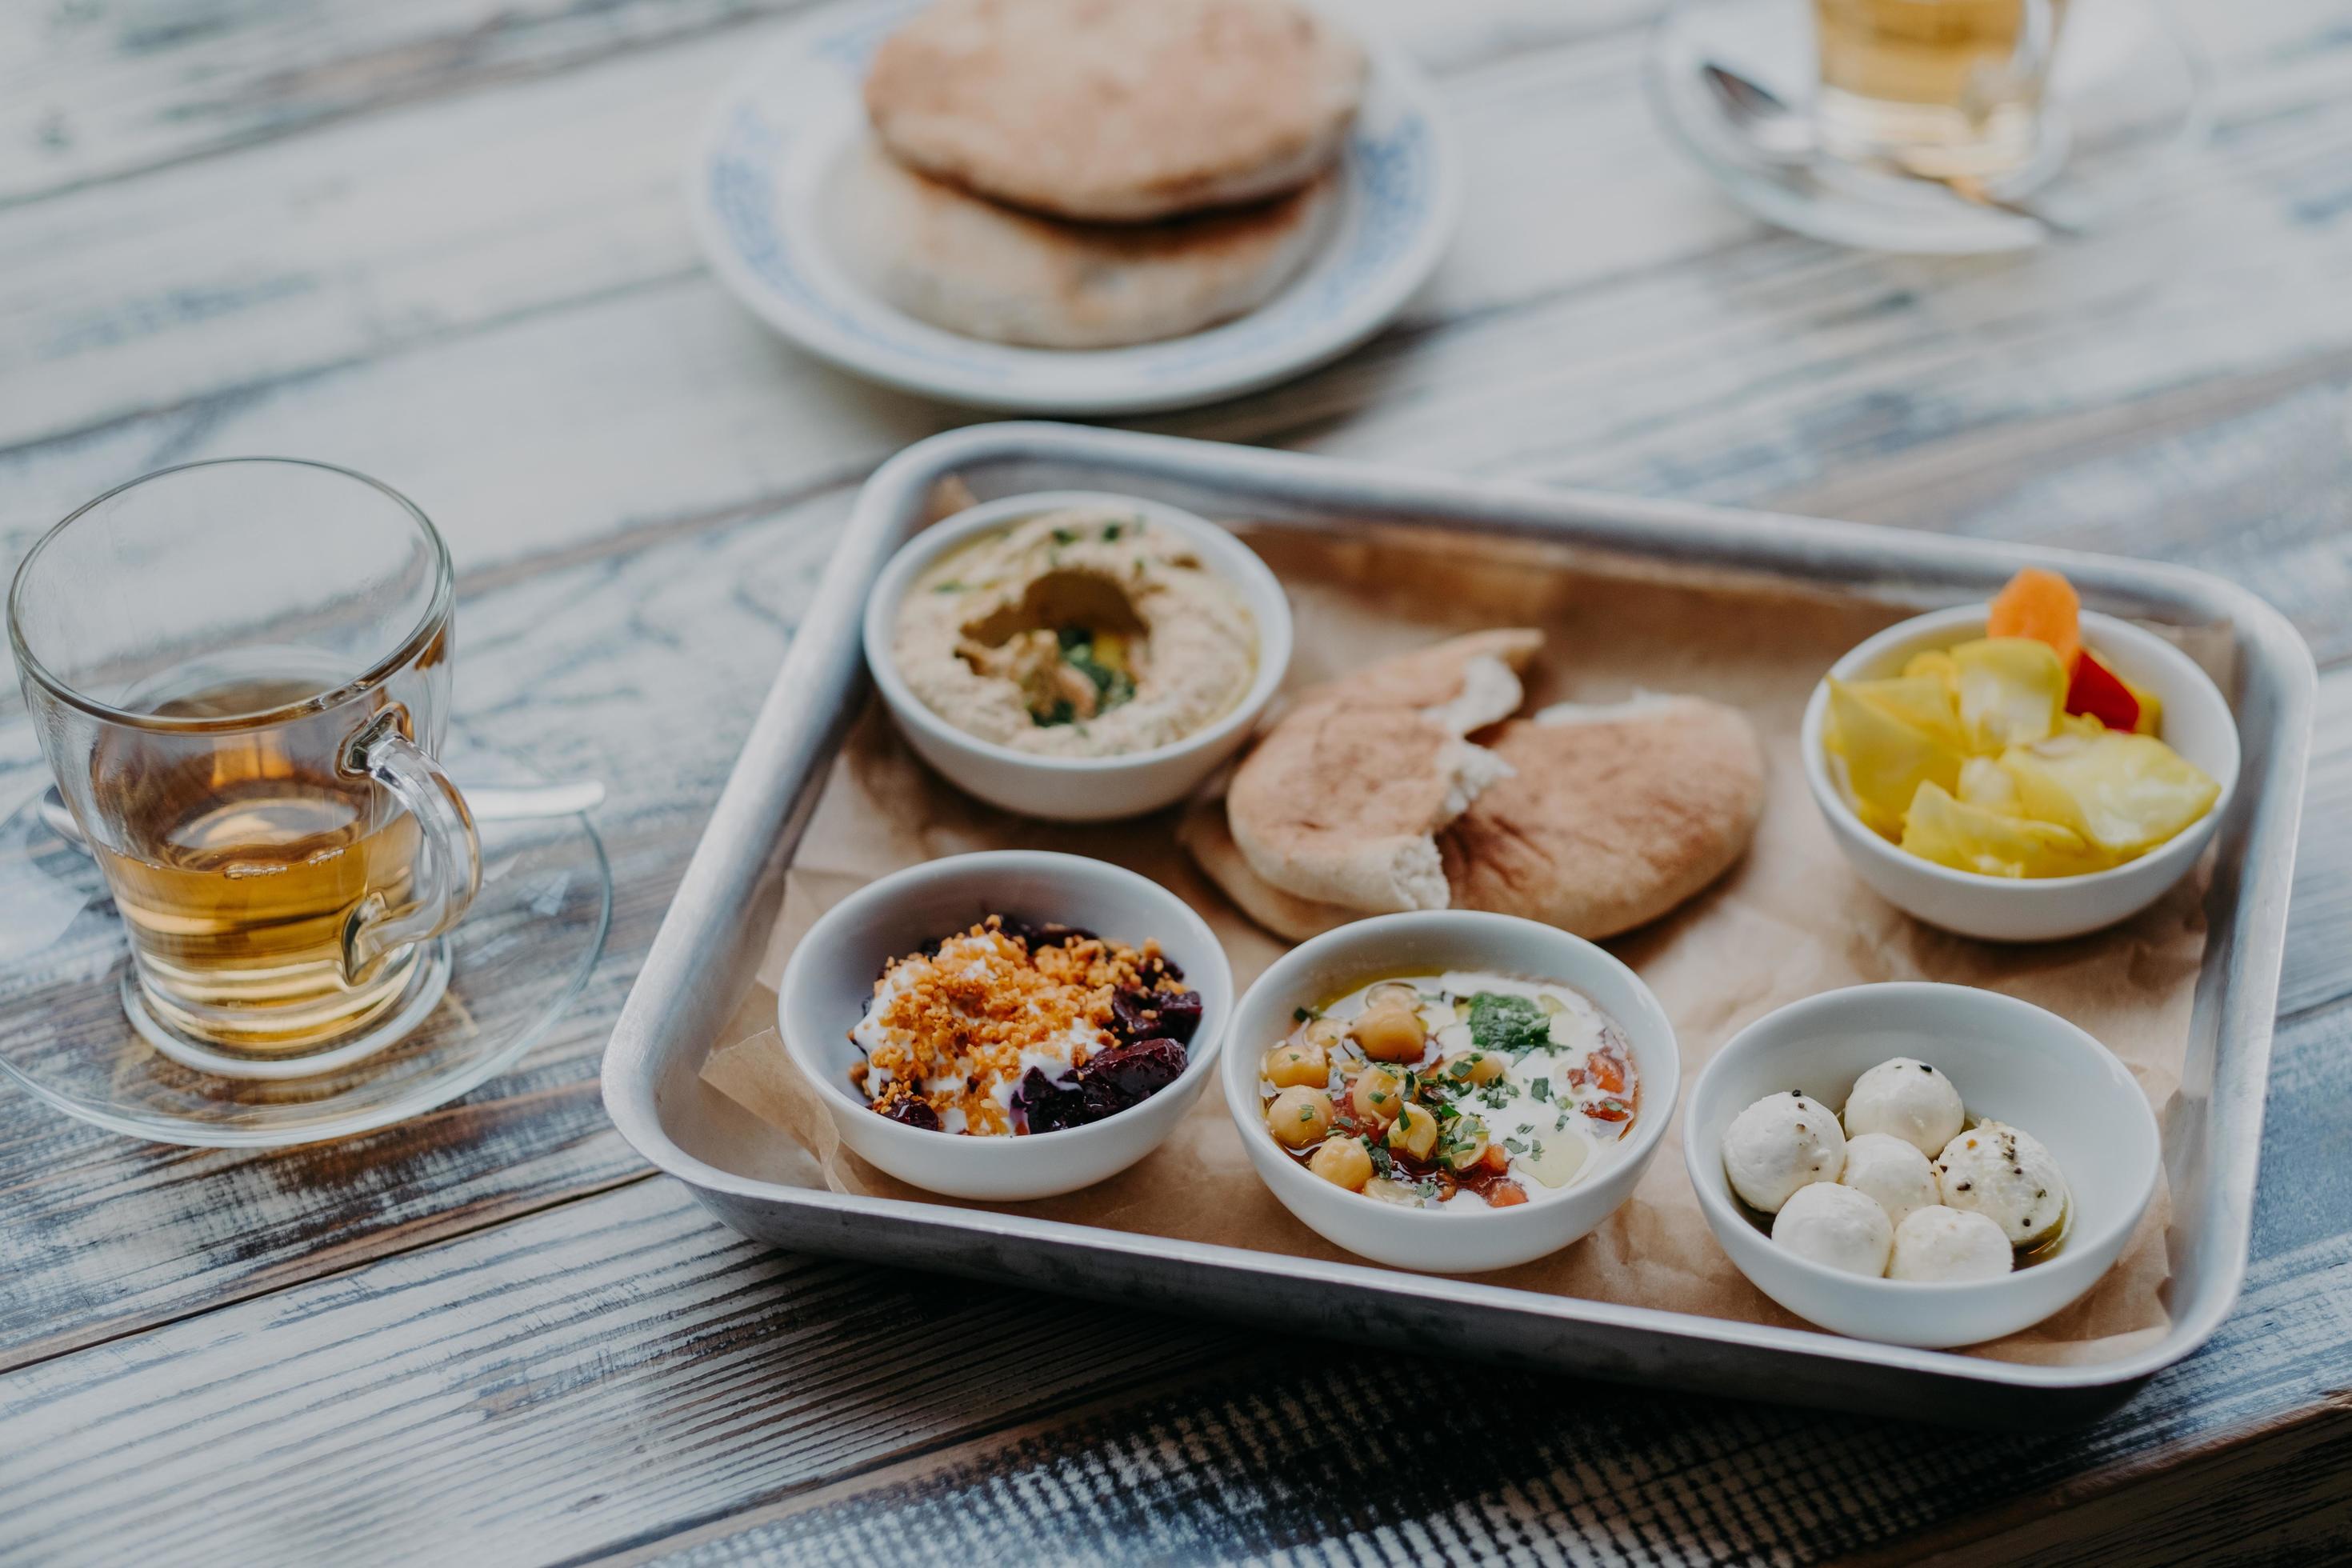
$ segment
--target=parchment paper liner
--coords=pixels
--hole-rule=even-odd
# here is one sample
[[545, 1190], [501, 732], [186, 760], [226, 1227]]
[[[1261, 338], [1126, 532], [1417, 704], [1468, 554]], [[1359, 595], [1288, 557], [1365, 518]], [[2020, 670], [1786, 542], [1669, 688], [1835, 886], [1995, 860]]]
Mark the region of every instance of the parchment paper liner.
[[[1539, 625], [1549, 640], [1529, 681], [1528, 708], [1561, 700], [1608, 701], [1643, 689], [1705, 694], [1744, 708], [1768, 748], [1770, 797], [1753, 850], [1723, 880], [1662, 922], [1609, 943], [1656, 991], [1677, 1028], [1686, 1084], [1729, 1035], [1776, 1006], [1830, 988], [1880, 980], [1927, 979], [1986, 986], [2051, 1008], [2099, 1037], [2127, 1064], [2165, 1123], [2171, 1119], [2204, 939], [2203, 869], [2140, 918], [2109, 931], [2067, 942], [2007, 947], [1942, 934], [1886, 906], [1849, 874], [1808, 795], [1797, 752], [1798, 722], [1811, 688], [1835, 657], [1912, 608], [1758, 577], [1730, 577], [1518, 542], [1395, 528], [1326, 535], [1264, 529], [1244, 532], [1291, 590], [1297, 628], [1292, 689], [1370, 658], [1479, 626]], [[994, 847], [1053, 848], [1127, 865], [1175, 890], [1201, 911], [1225, 945], [1241, 991], [1285, 946], [1234, 910], [1172, 842], [1171, 815], [1088, 828], [1034, 823], [992, 811], [961, 795], [912, 758], [877, 709], [863, 716], [836, 763], [787, 879], [783, 906], [755, 986], [704, 1067], [703, 1079], [777, 1131], [761, 1175], [846, 1192], [972, 1207], [898, 1183], [841, 1147], [828, 1113], [776, 1037], [773, 987], [795, 941], [833, 901], [878, 875], [940, 856]], [[1746, 1282], [1708, 1233], [1683, 1168], [1676, 1125], [1632, 1199], [1591, 1236], [1549, 1258], [1481, 1279], [1517, 1288], [1763, 1323], [1803, 1326]], [[1349, 1259], [1288, 1215], [1251, 1171], [1215, 1083], [1163, 1146], [1124, 1174], [1076, 1194], [1004, 1208], [1055, 1220], [1328, 1259]], [[2162, 1191], [2119, 1262], [2084, 1300], [2038, 1326], [1969, 1352], [2017, 1361], [2075, 1363], [2114, 1359], [2166, 1331], [2168, 1194]], [[2210, 628], [2180, 640], [2218, 678], [2230, 639]]]

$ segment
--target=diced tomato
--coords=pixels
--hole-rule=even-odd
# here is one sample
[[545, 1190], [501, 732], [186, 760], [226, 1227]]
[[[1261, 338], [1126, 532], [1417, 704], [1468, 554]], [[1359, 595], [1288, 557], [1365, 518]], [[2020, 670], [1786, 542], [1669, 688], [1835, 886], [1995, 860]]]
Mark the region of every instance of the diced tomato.
[[1622, 1101], [1611, 1098], [1587, 1103], [1581, 1107], [1583, 1114], [1599, 1121], [1616, 1122], [1627, 1121], [1632, 1114], [1631, 1108]]
[[2084, 714], [2096, 718], [2106, 728], [2129, 733], [2137, 729], [2141, 705], [2127, 686], [2085, 647], [2076, 660], [2064, 707], [2069, 714]]
[[1480, 1163], [1496, 1174], [1500, 1175], [1508, 1173], [1509, 1154], [1500, 1143], [1490, 1143], [1480, 1156]]
[[1512, 1206], [1524, 1204], [1528, 1201], [1525, 1191], [1512, 1183], [1502, 1183], [1488, 1188], [1483, 1194], [1487, 1205], [1492, 1207]]
[[1625, 1083], [1622, 1062], [1612, 1054], [1596, 1051], [1589, 1054], [1588, 1062], [1594, 1083], [1605, 1092], [1612, 1094], [1622, 1091]]

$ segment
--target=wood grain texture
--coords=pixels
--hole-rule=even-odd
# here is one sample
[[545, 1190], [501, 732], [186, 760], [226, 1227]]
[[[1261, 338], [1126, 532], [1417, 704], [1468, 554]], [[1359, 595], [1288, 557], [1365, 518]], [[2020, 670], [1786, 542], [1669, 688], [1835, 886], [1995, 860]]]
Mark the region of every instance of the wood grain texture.
[[[724, 1231], [663, 1176], [0, 1378], [0, 1510], [26, 1562], [118, 1561], [177, 1542], [192, 1562], [562, 1559], [597, 1552], [674, 1553], [683, 1563], [1241, 1556], [1316, 1544], [1380, 1561], [1498, 1552], [1540, 1541], [1574, 1542], [1589, 1562], [1812, 1561], [1919, 1537], [2021, 1496], [2084, 1497], [2134, 1481], [2344, 1395], [2352, 1352], [2352, 1169], [2332, 1157], [2352, 1129], [2352, 1004], [2307, 1016], [2282, 1034], [2265, 1139], [2267, 1168], [2304, 1176], [2263, 1186], [2245, 1300], [2212, 1342], [2108, 1419], [2082, 1432], [1990, 1437], [1510, 1373], [1475, 1383], [1475, 1400], [1443, 1397], [1462, 1374], [1449, 1366], [980, 1285], [779, 1257]], [[1139, 1383], [1158, 1389], [1141, 1403], [1089, 1404]], [[186, 1543], [191, 1497], [202, 1510], [202, 1550]]]
[[[2233, 575], [2289, 611], [2326, 663], [2249, 1297], [2216, 1343], [2092, 1435], [1965, 1449], [1954, 1472], [1921, 1435], [1550, 1381], [1506, 1391], [1508, 1464], [1478, 1471], [1432, 1434], [1383, 1424], [1399, 1379], [1291, 1345], [1209, 1384], [1213, 1401], [1128, 1396], [1254, 1343], [1221, 1329], [1160, 1324], [1147, 1349], [1106, 1331], [1105, 1310], [754, 1253], [642, 1173], [595, 1103], [594, 1058], [857, 479], [901, 444], [974, 415], [860, 385], [775, 342], [704, 276], [678, 207], [677, 171], [705, 105], [791, 0], [197, 0], [173, 7], [78, 0], [0, 16], [0, 560], [73, 504], [131, 474], [189, 457], [276, 449], [352, 463], [409, 490], [448, 533], [464, 578], [458, 705], [467, 737], [546, 773], [603, 776], [619, 895], [609, 955], [580, 1007], [518, 1069], [429, 1118], [364, 1139], [265, 1157], [146, 1149], [81, 1129], [0, 1090], [0, 1560], [524, 1558], [676, 1548], [714, 1561], [835, 1559], [887, 1546], [969, 1556], [1265, 1550], [1370, 1561], [1483, 1549], [1602, 1561], [1956, 1546], [1993, 1527], [2054, 1552], [2050, 1510], [2120, 1491], [2339, 1395], [2352, 1343], [2346, 1053], [2352, 1030], [2352, 19], [2339, 0], [2191, 7], [2220, 72], [2218, 139], [2132, 226], [2028, 258], [1936, 262], [1849, 255], [1760, 229], [1676, 162], [1646, 121], [1633, 75], [1649, 0], [1365, 1], [1437, 71], [1473, 176], [1464, 240], [1401, 328], [1328, 371], [1252, 398], [1140, 424], [1179, 433], [2159, 556]], [[2328, 1515], [2313, 1468], [2340, 1450], [2308, 1425], [2277, 1467], [2278, 1532]], [[0, 800], [37, 788], [39, 762], [0, 698]], [[1837, 1459], [1885, 1450], [1897, 1473], [1825, 1512]], [[940, 1376], [903, 1353], [977, 1340], [982, 1352]]]
[[375, 110], [564, 70], [616, 53], [635, 52], [800, 7], [806, 0], [689, 0], [617, 5], [585, 0], [404, 0], [399, 5], [353, 6], [260, 0], [190, 0], [173, 5], [22, 5], [0, 14], [0, 206], [175, 164]]

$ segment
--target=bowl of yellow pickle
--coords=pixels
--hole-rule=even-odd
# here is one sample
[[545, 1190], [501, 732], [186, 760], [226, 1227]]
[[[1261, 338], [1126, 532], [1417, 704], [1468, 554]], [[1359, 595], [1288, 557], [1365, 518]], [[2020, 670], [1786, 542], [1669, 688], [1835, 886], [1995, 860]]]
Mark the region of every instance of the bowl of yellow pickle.
[[2133, 624], [2082, 609], [2074, 589], [2058, 573], [2028, 567], [1989, 604], [1939, 611], [1895, 625], [1841, 658], [1811, 696], [1803, 721], [1802, 749], [1809, 784], [1840, 848], [1866, 885], [1917, 919], [1962, 934], [1996, 941], [2046, 941], [2084, 933], [2132, 916], [2161, 896], [2194, 866], [2233, 795], [2241, 760], [2236, 728], [2226, 700], [2206, 673], [2172, 642]]

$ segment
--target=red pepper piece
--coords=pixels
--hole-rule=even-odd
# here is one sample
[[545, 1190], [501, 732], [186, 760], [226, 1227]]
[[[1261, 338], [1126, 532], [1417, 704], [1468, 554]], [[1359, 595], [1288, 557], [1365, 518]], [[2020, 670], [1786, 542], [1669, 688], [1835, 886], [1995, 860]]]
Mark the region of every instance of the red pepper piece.
[[1587, 1064], [1592, 1080], [1605, 1092], [1614, 1094], [1622, 1091], [1625, 1086], [1622, 1060], [1604, 1047], [1588, 1054]]
[[2074, 665], [2065, 704], [2067, 713], [2094, 716], [2106, 728], [2129, 733], [2137, 727], [2140, 703], [2120, 679], [2085, 648], [2081, 651]]

